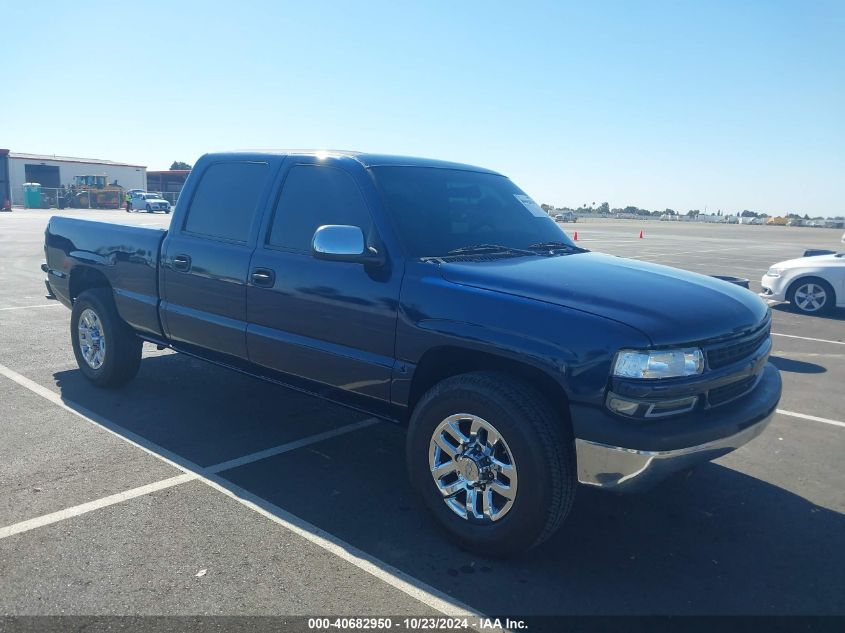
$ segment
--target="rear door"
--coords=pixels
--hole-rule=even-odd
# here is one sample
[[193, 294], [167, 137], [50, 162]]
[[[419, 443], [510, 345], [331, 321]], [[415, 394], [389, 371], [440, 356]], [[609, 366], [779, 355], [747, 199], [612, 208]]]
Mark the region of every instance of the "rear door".
[[199, 353], [246, 359], [246, 280], [261, 214], [272, 179], [270, 163], [257, 160], [219, 160], [205, 165], [198, 183], [189, 194], [188, 209], [178, 214], [164, 243], [162, 257], [162, 319], [166, 334], [178, 346], [188, 348], [195, 347]]
[[373, 185], [357, 162], [346, 168], [337, 162], [299, 157], [288, 166], [278, 198], [252, 259], [247, 290], [248, 344], [250, 360], [262, 366], [358, 395], [385, 401], [389, 400], [401, 271], [387, 251], [387, 265], [379, 266], [316, 259], [311, 254], [311, 239], [318, 226], [336, 224], [359, 226], [370, 243], [384, 250], [373, 224], [370, 206], [375, 194]]

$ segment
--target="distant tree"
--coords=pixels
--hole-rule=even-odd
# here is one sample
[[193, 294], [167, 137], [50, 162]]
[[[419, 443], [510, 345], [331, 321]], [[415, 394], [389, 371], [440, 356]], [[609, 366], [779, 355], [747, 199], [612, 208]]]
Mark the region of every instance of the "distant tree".
[[673, 210], [669, 208], [666, 208], [664, 212], [664, 214], [672, 216], [674, 216], [678, 214]]
[[695, 217], [699, 215], [701, 211], [697, 210], [689, 210], [686, 215], [690, 217]]
[[179, 161], [175, 161], [170, 165], [170, 170], [188, 170], [193, 169], [191, 165], [185, 162]]
[[609, 213], [610, 211], [609, 203], [607, 202], [603, 202], [598, 206], [598, 211], [601, 213]]
[[551, 205], [543, 203], [543, 204], [540, 205], [542, 209], [548, 213], [550, 211], [554, 210], [554, 209], [553, 205]]
[[808, 214], [805, 214], [803, 219], [805, 220], [809, 220], [810, 218]]

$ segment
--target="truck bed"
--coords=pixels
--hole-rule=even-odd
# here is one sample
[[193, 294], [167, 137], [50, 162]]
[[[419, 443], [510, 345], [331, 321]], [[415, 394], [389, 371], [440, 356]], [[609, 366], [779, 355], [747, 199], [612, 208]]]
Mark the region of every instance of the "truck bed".
[[75, 284], [85, 276], [101, 276], [113, 290], [118, 312], [127, 323], [137, 330], [158, 337], [163, 337], [158, 311], [159, 295], [159, 256], [161, 244], [167, 232], [163, 229], [140, 227], [55, 216], [50, 219], [45, 234], [45, 245], [48, 279], [51, 289], [61, 302], [70, 306], [76, 295]]

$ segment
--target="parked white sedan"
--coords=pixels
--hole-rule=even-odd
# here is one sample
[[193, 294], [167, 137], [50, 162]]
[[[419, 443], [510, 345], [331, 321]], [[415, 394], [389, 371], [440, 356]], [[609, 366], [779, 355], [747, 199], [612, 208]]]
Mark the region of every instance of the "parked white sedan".
[[774, 264], [761, 279], [762, 291], [759, 296], [766, 300], [789, 301], [797, 312], [808, 314], [830, 313], [835, 307], [845, 307], [845, 253], [803, 257]]
[[130, 199], [130, 207], [132, 211], [143, 210], [149, 213], [157, 211], [163, 211], [169, 214], [171, 210], [171, 206], [169, 202], [161, 197], [160, 194], [145, 192], [136, 195]]

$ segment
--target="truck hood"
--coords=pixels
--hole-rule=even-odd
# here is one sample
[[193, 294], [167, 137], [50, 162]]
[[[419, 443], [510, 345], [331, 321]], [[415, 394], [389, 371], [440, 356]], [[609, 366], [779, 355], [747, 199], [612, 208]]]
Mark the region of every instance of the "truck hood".
[[766, 318], [768, 307], [761, 299], [746, 289], [717, 279], [665, 266], [596, 253], [582, 253], [573, 255], [552, 257], [521, 257], [488, 262], [442, 263], [440, 269], [442, 276], [449, 282], [522, 297], [587, 312], [626, 324], [639, 330], [656, 345], [686, 344], [726, 336], [755, 327]]

